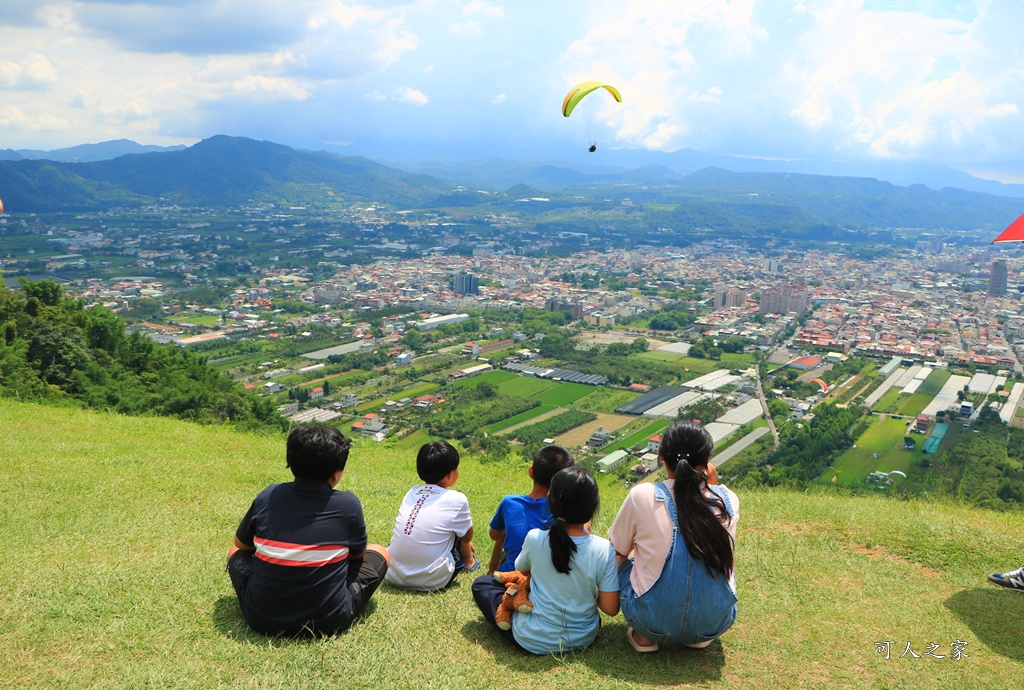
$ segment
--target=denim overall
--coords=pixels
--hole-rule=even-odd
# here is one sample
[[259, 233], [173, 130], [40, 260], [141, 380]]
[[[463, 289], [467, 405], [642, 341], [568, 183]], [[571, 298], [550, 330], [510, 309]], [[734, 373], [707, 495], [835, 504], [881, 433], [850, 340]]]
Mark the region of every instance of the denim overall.
[[[673, 527], [673, 537], [661, 575], [651, 588], [641, 596], [635, 596], [630, 580], [634, 559], [629, 559], [620, 566], [619, 573], [621, 609], [626, 620], [637, 632], [659, 644], [692, 644], [710, 641], [725, 633], [735, 620], [737, 609], [737, 596], [727, 577], [722, 575], [709, 576], [703, 562], [693, 559], [678, 528], [677, 512], [670, 492], [662, 482], [655, 485], [656, 500], [666, 503]], [[715, 485], [709, 485], [710, 490], [722, 499], [730, 516], [734, 514], [726, 491]]]

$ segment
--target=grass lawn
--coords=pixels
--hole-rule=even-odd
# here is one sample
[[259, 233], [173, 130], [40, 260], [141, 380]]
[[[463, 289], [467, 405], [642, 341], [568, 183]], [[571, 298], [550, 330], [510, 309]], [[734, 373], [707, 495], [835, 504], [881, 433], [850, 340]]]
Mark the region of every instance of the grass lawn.
[[658, 434], [666, 428], [672, 420], [666, 419], [660, 419], [648, 424], [604, 449], [604, 453], [606, 454], [619, 449], [626, 449], [638, 444], [645, 444], [647, 440], [650, 436]]
[[483, 428], [484, 431], [490, 434], [498, 432], [539, 416], [557, 408], [557, 405], [541, 405]]
[[426, 429], [420, 429], [409, 434], [398, 440], [393, 444], [398, 448], [418, 450], [423, 444], [437, 440], [443, 440], [439, 437], [434, 436]]
[[923, 411], [935, 396], [932, 394], [923, 393], [919, 391], [910, 396], [900, 410], [900, 414], [915, 417]]
[[906, 420], [892, 417], [876, 417], [872, 425], [856, 440], [856, 448], [849, 448], [834, 465], [835, 469], [827, 471], [816, 483], [830, 484], [833, 476], [838, 475], [838, 483], [849, 485], [863, 485], [866, 476], [873, 471], [890, 471], [897, 470], [906, 471], [914, 459], [919, 456], [925, 437], [918, 435], [913, 436], [917, 442], [917, 451], [909, 451], [904, 448], [903, 440], [906, 435]]
[[351, 409], [352, 413], [358, 415], [362, 415], [377, 410], [382, 407], [385, 402], [390, 398], [383, 397], [376, 397], [359, 403]]
[[499, 392], [505, 395], [510, 395], [520, 397], [530, 397], [557, 386], [558, 382], [548, 379], [543, 379], [534, 377], [520, 376], [516, 376], [503, 382], [498, 387]]
[[219, 316], [212, 315], [190, 314], [183, 314], [168, 320], [175, 323], [190, 324], [206, 327], [216, 327], [220, 322]]
[[655, 351], [647, 351], [633, 355], [633, 356], [642, 359], [644, 359], [665, 362], [675, 362], [684, 358], [684, 355], [678, 353]]
[[[604, 618], [601, 634], [590, 649], [557, 657], [537, 657], [512, 650], [477, 614], [465, 575], [444, 593], [427, 595], [398, 591], [385, 584], [374, 596], [367, 616], [340, 636], [318, 640], [270, 639], [248, 632], [224, 570], [224, 557], [234, 531], [256, 493], [270, 483], [288, 481], [282, 435], [243, 434], [221, 427], [203, 427], [169, 419], [138, 418], [0, 400], [2, 515], [7, 545], [0, 556], [1, 675], [6, 688], [381, 688], [652, 689], [697, 686], [704, 689], [855, 688], [1017, 688], [1024, 673], [1024, 597], [985, 583], [985, 575], [1019, 565], [1024, 513], [975, 510], [949, 503], [892, 500], [885, 496], [851, 497], [829, 491], [741, 490], [742, 509], [736, 544], [739, 617], [731, 630], [705, 650], [669, 649], [638, 656], [627, 643], [623, 617]], [[413, 452], [357, 439], [339, 488], [353, 490], [362, 501], [371, 541], [387, 544], [401, 497], [416, 482]], [[464, 455], [456, 488], [467, 494], [478, 526], [475, 544], [480, 553], [490, 552], [484, 525], [503, 494], [530, 488], [525, 466]], [[619, 481], [602, 486], [602, 507], [592, 526], [603, 536], [626, 493]], [[951, 645], [960, 641], [967, 657], [951, 658]], [[908, 643], [920, 658], [899, 658]], [[925, 656], [929, 643], [944, 659]]]
[[602, 386], [596, 388], [589, 394], [569, 404], [569, 407], [601, 413], [613, 413], [616, 409], [640, 396], [640, 394], [632, 391], [616, 389]]
[[518, 374], [510, 371], [500, 370], [495, 370], [478, 375], [473, 376], [453, 382], [451, 385], [462, 387], [471, 387], [475, 388], [481, 381], [486, 381], [496, 386], [510, 379], [518, 377]]
[[951, 375], [950, 371], [936, 369], [931, 372], [918, 389], [901, 408], [900, 414], [916, 416], [922, 412], [941, 389]]
[[414, 398], [422, 395], [436, 393], [441, 387], [439, 384], [431, 382], [418, 382], [392, 394], [400, 398], [407, 397]]
[[871, 409], [876, 412], [895, 412], [900, 406], [900, 389], [895, 387], [890, 387], [879, 399]]
[[542, 392], [533, 396], [545, 404], [549, 404], [563, 406], [575, 401], [593, 392], [595, 387], [583, 384], [566, 382], [560, 384], [553, 388]]
[[937, 369], [932, 371], [919, 388], [917, 392], [927, 394], [933, 396], [939, 393], [952, 374], [949, 370]]

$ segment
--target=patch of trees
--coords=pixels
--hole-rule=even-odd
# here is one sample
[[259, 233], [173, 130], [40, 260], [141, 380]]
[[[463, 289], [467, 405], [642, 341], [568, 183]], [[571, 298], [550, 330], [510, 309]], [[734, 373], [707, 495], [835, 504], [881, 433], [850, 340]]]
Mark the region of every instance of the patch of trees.
[[545, 439], [554, 437], [564, 433], [580, 425], [595, 420], [598, 416], [593, 413], [580, 410], [570, 410], [516, 430], [510, 437], [520, 441], [524, 444], [524, 457], [531, 457], [544, 443]]
[[864, 412], [858, 407], [839, 408], [830, 403], [814, 408], [815, 418], [798, 427], [794, 426], [792, 432], [783, 439], [779, 447], [765, 458], [764, 463], [773, 466], [767, 477], [767, 484], [800, 486], [820, 476], [840, 454], [852, 445], [851, 429]]
[[1020, 508], [1024, 501], [1024, 468], [1021, 463], [1021, 454], [1024, 449], [1024, 430], [1008, 428], [1001, 423], [996, 413], [989, 408], [984, 408], [971, 428], [972, 433], [962, 433], [959, 437], [959, 442], [943, 454], [942, 462], [961, 468], [960, 475], [955, 491], [957, 499], [978, 507], [997, 509]]
[[540, 405], [540, 400], [511, 396], [498, 396], [490, 394], [485, 386], [483, 392], [479, 389], [467, 389], [449, 399], [449, 404], [444, 411], [440, 412], [432, 417], [430, 423], [436, 434], [452, 439], [464, 439], [474, 434], [481, 428], [525, 412]]
[[706, 396], [684, 407], [680, 407], [677, 411], [677, 419], [689, 421], [700, 421], [706, 424], [714, 421], [724, 412], [725, 404], [722, 398], [717, 398], [713, 396]]
[[818, 376], [830, 386], [842, 383], [852, 376], [859, 374], [872, 364], [871, 360], [865, 358], [851, 357], [846, 360], [836, 363], [827, 371]]
[[0, 395], [35, 401], [62, 404], [69, 403], [134, 415], [156, 414], [207, 423], [230, 422], [243, 428], [286, 428], [287, 424], [269, 400], [261, 400], [206, 365], [205, 359], [174, 345], [160, 345], [139, 333], [126, 334], [124, 322], [114, 313], [102, 307], [86, 309], [82, 301], [66, 297], [51, 279], [35, 283], [22, 279], [22, 291], [0, 290]]

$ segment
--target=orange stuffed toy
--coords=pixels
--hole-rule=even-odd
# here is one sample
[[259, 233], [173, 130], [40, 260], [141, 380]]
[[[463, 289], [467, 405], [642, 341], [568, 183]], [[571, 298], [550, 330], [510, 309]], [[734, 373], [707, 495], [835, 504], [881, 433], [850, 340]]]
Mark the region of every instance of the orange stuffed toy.
[[494, 572], [495, 579], [504, 585], [506, 590], [495, 616], [497, 626], [504, 631], [511, 628], [513, 612], [528, 613], [532, 612], [533, 606], [528, 597], [529, 576], [518, 571], [502, 572]]

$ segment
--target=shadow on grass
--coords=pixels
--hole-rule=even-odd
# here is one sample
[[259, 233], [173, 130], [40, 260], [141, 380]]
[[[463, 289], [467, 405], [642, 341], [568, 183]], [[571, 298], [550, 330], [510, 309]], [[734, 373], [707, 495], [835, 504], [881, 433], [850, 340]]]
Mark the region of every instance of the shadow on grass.
[[537, 656], [513, 646], [500, 637], [499, 633], [486, 621], [479, 619], [465, 623], [461, 629], [463, 636], [480, 645], [491, 653], [496, 662], [515, 672], [529, 674], [548, 671], [571, 660], [585, 665], [597, 674], [636, 684], [662, 685], [699, 684], [720, 681], [726, 657], [721, 640], [714, 641], [709, 647], [699, 650], [682, 647], [670, 647], [653, 654], [639, 654], [626, 642], [626, 623], [604, 625], [595, 642], [587, 649], [558, 656]]
[[[326, 636], [299, 635], [295, 636], [269, 636], [258, 633], [250, 629], [241, 612], [237, 597], [233, 595], [225, 595], [215, 601], [211, 618], [214, 626], [224, 637], [245, 644], [253, 643], [262, 645], [281, 646], [286, 646], [294, 644], [307, 644], [323, 638]], [[356, 627], [365, 624], [367, 617], [371, 617], [376, 608], [376, 601], [371, 598], [362, 615], [354, 621], [348, 630]], [[339, 635], [344, 635], [346, 631], [342, 631]]]
[[987, 645], [994, 651], [1017, 662], [1024, 662], [1024, 648], [1021, 647], [1019, 634], [1020, 622], [1024, 616], [1024, 598], [1020, 593], [991, 587], [959, 591], [944, 602], [945, 606], [969, 627], [976, 637]]

